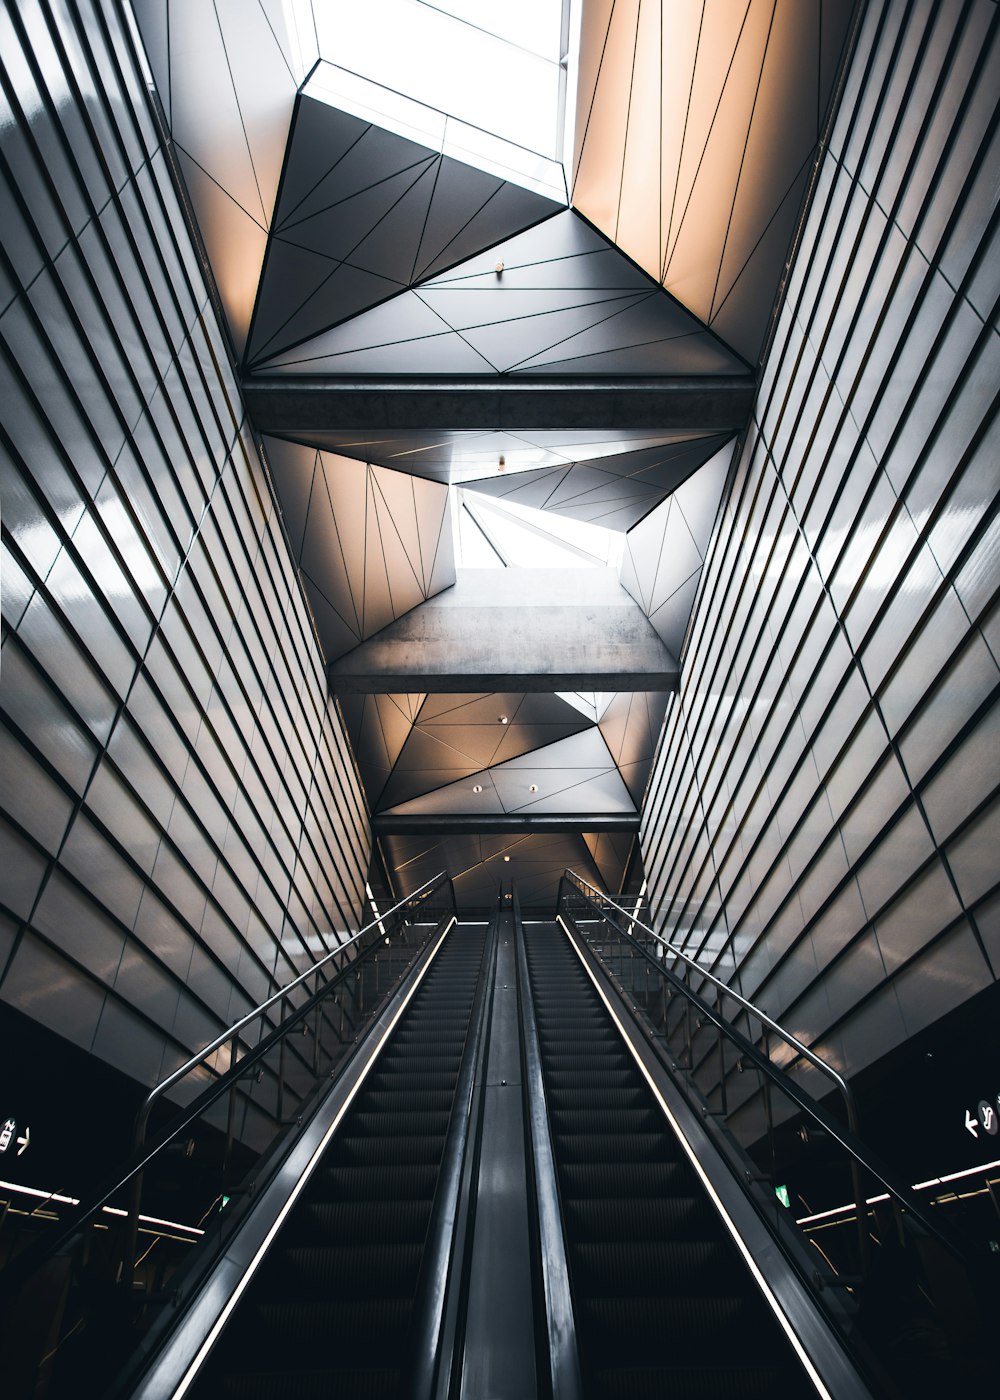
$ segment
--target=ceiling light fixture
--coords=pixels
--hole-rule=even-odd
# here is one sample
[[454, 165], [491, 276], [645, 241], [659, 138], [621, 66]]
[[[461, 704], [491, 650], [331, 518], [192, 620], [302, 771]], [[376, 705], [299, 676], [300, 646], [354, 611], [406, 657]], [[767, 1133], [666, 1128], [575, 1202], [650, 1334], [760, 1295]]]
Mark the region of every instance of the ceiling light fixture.
[[506, 715], [499, 715], [499, 724], [506, 725], [509, 721], [509, 717]]
[[481, 784], [476, 784], [472, 786], [472, 791], [477, 794], [482, 792], [483, 788]]
[[505, 863], [509, 863], [510, 859], [511, 859], [509, 855], [505, 855], [503, 858]]
[[537, 784], [530, 784], [529, 787], [529, 792], [533, 793], [537, 793], [539, 789]]

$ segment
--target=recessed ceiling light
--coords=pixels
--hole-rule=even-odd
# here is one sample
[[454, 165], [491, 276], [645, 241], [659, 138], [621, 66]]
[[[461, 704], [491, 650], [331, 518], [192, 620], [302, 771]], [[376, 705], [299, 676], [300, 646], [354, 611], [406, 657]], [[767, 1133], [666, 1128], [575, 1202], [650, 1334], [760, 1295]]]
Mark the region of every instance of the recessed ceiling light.
[[537, 784], [530, 784], [529, 787], [529, 792], [535, 793], [539, 790]]
[[505, 862], [509, 863], [510, 859], [511, 859], [509, 855], [505, 855], [503, 858]]
[[476, 794], [483, 792], [483, 788], [481, 784], [474, 784], [472, 790]]
[[499, 723], [504, 725], [508, 724], [510, 718], [506, 715], [499, 715]]

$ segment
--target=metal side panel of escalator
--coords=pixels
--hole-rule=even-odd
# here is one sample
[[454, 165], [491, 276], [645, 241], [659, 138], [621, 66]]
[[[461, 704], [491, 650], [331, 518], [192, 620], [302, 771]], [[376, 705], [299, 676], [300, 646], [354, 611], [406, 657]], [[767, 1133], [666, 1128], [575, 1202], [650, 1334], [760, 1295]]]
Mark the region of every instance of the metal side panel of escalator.
[[[779, 1394], [785, 1400], [828, 1394], [767, 1299], [747, 1252], [740, 1249], [715, 1200], [569, 938], [557, 924], [537, 922], [522, 929], [529, 1014], [533, 1014], [563, 1237], [578, 1373], [565, 1392], [588, 1397], [676, 1397], [680, 1400], [751, 1400]], [[853, 1384], [842, 1393], [857, 1396], [868, 1392]], [[554, 1371], [553, 1392], [563, 1389]]]

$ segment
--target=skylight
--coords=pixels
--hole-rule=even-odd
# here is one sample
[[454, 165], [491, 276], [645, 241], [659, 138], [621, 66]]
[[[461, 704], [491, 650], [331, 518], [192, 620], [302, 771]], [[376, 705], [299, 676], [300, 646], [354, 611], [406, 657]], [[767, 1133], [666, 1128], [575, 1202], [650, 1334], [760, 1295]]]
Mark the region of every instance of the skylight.
[[562, 164], [566, 147], [567, 80], [570, 0], [514, 0], [495, 14], [472, 0], [444, 0], [440, 6], [417, 0], [315, 0], [314, 7], [320, 59], [303, 91], [458, 159], [565, 202], [567, 197]]
[[456, 567], [475, 568], [618, 568], [621, 560], [624, 538], [622, 534], [591, 523], [493, 498], [486, 494], [452, 486], [452, 500]]

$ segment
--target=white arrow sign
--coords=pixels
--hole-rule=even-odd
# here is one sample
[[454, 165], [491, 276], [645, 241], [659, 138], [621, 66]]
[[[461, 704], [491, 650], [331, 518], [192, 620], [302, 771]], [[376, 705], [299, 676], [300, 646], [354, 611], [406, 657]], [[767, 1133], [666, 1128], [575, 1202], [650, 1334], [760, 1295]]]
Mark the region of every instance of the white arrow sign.
[[967, 1110], [965, 1114], [965, 1127], [974, 1137], [978, 1139], [978, 1119]]

